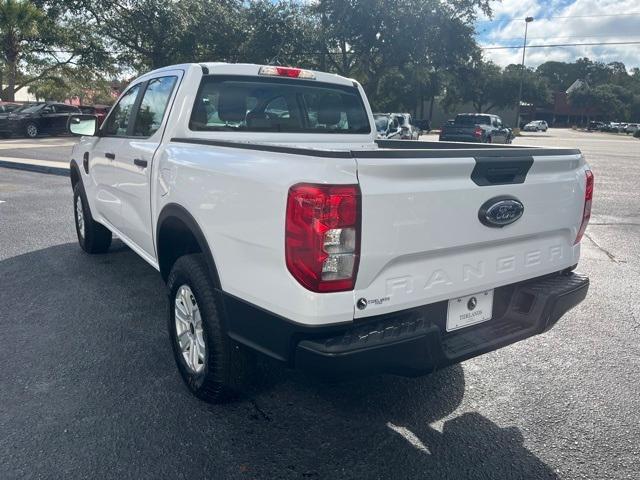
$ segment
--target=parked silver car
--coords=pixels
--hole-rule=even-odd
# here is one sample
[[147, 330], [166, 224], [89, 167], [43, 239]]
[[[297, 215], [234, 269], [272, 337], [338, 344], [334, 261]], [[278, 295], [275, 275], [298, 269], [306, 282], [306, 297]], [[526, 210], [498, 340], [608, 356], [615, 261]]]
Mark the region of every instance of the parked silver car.
[[377, 138], [382, 139], [402, 139], [402, 132], [400, 120], [396, 114], [386, 113], [374, 113], [374, 117], [377, 133]]
[[541, 131], [546, 132], [548, 128], [548, 125], [546, 121], [542, 120], [536, 120], [526, 124], [523, 129], [525, 131]]

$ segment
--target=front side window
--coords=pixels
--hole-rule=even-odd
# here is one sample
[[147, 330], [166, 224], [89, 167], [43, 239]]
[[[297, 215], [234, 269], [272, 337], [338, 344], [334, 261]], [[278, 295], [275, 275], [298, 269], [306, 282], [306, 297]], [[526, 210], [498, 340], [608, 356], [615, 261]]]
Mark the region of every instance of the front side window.
[[112, 111], [105, 123], [103, 129], [103, 134], [107, 136], [127, 136], [129, 123], [132, 111], [140, 89], [140, 83], [130, 88], [123, 96], [118, 103], [114, 106]]
[[160, 127], [172, 92], [177, 79], [174, 75], [169, 77], [163, 77], [150, 80], [145, 91], [138, 111], [136, 117], [133, 135], [136, 136], [148, 137], [154, 134]]
[[342, 86], [311, 81], [282, 79], [212, 75], [204, 77], [194, 104], [190, 124], [191, 130], [206, 131], [236, 131], [302, 133], [349, 133], [354, 134], [371, 133], [368, 117], [358, 91], [355, 87]]

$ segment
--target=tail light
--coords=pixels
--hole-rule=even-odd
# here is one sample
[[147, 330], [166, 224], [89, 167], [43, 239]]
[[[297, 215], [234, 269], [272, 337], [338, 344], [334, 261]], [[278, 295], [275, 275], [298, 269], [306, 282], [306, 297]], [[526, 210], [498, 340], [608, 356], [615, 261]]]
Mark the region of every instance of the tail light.
[[587, 170], [585, 173], [586, 177], [585, 198], [583, 213], [581, 224], [574, 244], [576, 244], [580, 242], [584, 234], [590, 219], [591, 213], [593, 192], [594, 188], [594, 176], [591, 170]]
[[483, 131], [480, 127], [476, 127], [473, 134], [476, 137], [481, 137], [483, 133]]
[[360, 193], [358, 185], [327, 185], [299, 184], [290, 188], [288, 196], [286, 217], [285, 238], [286, 263], [289, 271], [298, 282], [308, 289], [315, 292], [332, 292], [353, 290], [357, 273], [360, 249]]
[[309, 79], [315, 79], [314, 73], [310, 71], [292, 67], [270, 66], [262, 66], [259, 70], [259, 75], [270, 76], [276, 76], [292, 78]]

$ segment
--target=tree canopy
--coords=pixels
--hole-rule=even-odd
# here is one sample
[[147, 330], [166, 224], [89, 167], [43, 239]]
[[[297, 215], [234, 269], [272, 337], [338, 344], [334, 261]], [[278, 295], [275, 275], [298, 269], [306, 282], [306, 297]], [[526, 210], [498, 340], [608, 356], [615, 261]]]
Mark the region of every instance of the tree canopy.
[[[412, 111], [422, 117], [424, 105], [440, 97], [448, 106], [470, 101], [478, 112], [516, 105], [520, 78], [523, 82], [523, 101], [537, 106], [550, 102], [552, 91], [564, 91], [577, 79], [585, 80], [591, 89], [607, 84], [616, 85], [632, 94], [630, 103], [622, 109], [630, 115], [640, 90], [640, 72], [628, 70], [619, 62], [605, 64], [584, 58], [572, 63], [547, 62], [534, 69], [511, 65], [504, 68], [485, 60], [475, 40], [474, 22], [479, 13], [491, 16], [490, 0], [317, 0], [313, 2], [285, 0], [0, 0], [0, 20], [2, 100], [13, 99], [15, 90], [27, 86], [41, 97], [62, 100], [65, 92], [78, 96], [78, 92], [105, 92], [105, 79], [128, 79], [151, 69], [182, 62], [218, 61], [285, 64], [330, 71], [359, 80], [365, 88], [374, 109], [393, 111]], [[626, 97], [622, 90], [607, 87], [599, 90], [602, 98]]]

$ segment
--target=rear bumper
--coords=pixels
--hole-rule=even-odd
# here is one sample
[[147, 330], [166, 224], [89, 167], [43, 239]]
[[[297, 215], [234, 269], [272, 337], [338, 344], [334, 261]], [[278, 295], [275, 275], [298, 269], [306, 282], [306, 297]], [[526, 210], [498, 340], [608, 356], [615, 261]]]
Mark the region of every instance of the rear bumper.
[[[223, 295], [227, 315], [229, 335], [236, 340], [300, 369], [331, 378], [362, 376], [375, 373], [388, 373], [407, 376], [418, 376], [500, 348], [548, 330], [569, 310], [581, 302], [588, 292], [589, 280], [585, 275], [572, 272], [564, 272], [498, 288], [494, 292], [494, 318], [487, 322], [448, 333], [445, 329], [447, 301], [371, 318], [343, 327], [304, 327], [259, 311], [253, 313], [261, 316], [253, 321], [246, 316], [238, 317], [244, 304], [239, 300]], [[243, 325], [248, 320], [252, 325]]]

